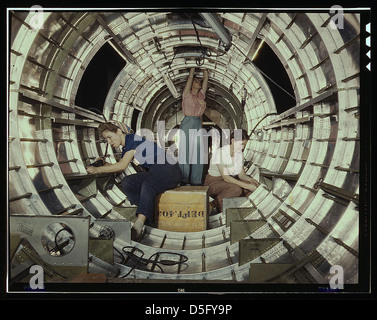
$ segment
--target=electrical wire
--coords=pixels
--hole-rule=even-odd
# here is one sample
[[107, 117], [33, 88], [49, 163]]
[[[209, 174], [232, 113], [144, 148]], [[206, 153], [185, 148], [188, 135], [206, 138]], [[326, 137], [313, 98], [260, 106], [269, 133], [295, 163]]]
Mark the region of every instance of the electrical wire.
[[296, 101], [296, 98], [291, 94], [287, 91], [270, 77], [256, 66], [241, 49], [232, 42], [232, 43], [242, 54], [253, 66], [256, 69], [274, 84], [288, 95]]
[[192, 20], [190, 21], [192, 22], [196, 35], [197, 39], [200, 45], [201, 51], [201, 55], [200, 57], [196, 59], [196, 62], [197, 66], [202, 66], [204, 64], [204, 60], [207, 55], [208, 57], [208, 50], [205, 50], [205, 49], [202, 44], [200, 39], [199, 34], [194, 21]]
[[[190, 21], [192, 22], [197, 38], [197, 39], [200, 45], [202, 53], [202, 55], [201, 57], [196, 59], [196, 64], [199, 66], [203, 65], [205, 57], [212, 57], [212, 54], [210, 50], [204, 48], [204, 47], [201, 42], [198, 31], [195, 25], [196, 24], [201, 25], [196, 22], [192, 20]], [[216, 58], [219, 57], [220, 57], [226, 54], [227, 52], [227, 50], [226, 50], [220, 54], [217, 51]], [[220, 40], [219, 41], [219, 46], [221, 43], [224, 49], [225, 49], [225, 47], [224, 43]]]
[[251, 132], [250, 135], [251, 136], [254, 132], [258, 125], [267, 117], [272, 115], [276, 115], [279, 113], [271, 113], [267, 114], [260, 120], [258, 122], [254, 127]]
[[69, 240], [74, 240], [73, 234], [71, 230], [67, 227], [65, 227], [61, 229], [55, 234], [54, 241], [55, 245], [55, 249], [59, 251], [61, 255], [64, 255], [65, 253], [62, 245], [58, 243], [58, 236], [61, 232], [66, 231], [71, 235], [69, 238]]
[[107, 120], [103, 112], [97, 108], [93, 107], [91, 107], [87, 109], [91, 111], [97, 111], [104, 119], [106, 123], [107, 121]]
[[[162, 266], [170, 266], [179, 265], [183, 264], [188, 261], [188, 257], [182, 254], [173, 252], [161, 251], [157, 252], [153, 254], [148, 258], [144, 258], [144, 252], [140, 249], [134, 246], [125, 246], [121, 249], [126, 255], [134, 264], [131, 268], [128, 273], [118, 278], [124, 278], [128, 276], [136, 268], [143, 268], [148, 270], [152, 272], [152, 270], [147, 268], [148, 264], [152, 264], [152, 268], [158, 267], [162, 274], [164, 271]], [[161, 255], [166, 255], [175, 256], [179, 257], [179, 261], [168, 259], [163, 259], [159, 260]], [[121, 264], [125, 264], [126, 260], [125, 256], [119, 250], [114, 247], [114, 248], [120, 255], [122, 259]], [[127, 249], [131, 249], [131, 251], [127, 251]], [[139, 255], [135, 254], [137, 251]]]
[[[204, 47], [201, 42], [200, 38], [199, 33], [196, 27], [196, 24], [200, 26], [205, 28], [209, 28], [209, 27], [202, 25], [196, 21], [194, 21], [190, 16], [190, 19], [194, 28], [196, 35], [198, 41], [201, 49], [201, 56], [197, 58], [196, 59], [196, 65], [201, 67], [204, 63], [206, 57], [212, 57], [212, 53], [209, 49]], [[226, 54], [228, 50], [222, 51], [224, 52], [219, 53], [219, 49], [215, 57], [220, 57]], [[173, 57], [168, 66], [169, 69], [171, 69], [171, 66], [175, 58], [176, 54], [175, 52], [173, 56]], [[219, 48], [221, 43], [222, 44], [222, 48], [226, 49], [226, 47], [224, 43], [220, 40], [219, 41]]]
[[168, 68], [171, 69], [172, 62], [174, 61], [176, 54], [175, 52], [174, 55], [172, 59], [169, 64]]

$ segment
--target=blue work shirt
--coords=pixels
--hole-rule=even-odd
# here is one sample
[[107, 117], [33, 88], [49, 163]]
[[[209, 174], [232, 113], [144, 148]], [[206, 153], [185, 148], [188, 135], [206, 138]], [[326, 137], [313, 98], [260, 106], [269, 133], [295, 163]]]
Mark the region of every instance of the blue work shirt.
[[135, 134], [127, 134], [125, 140], [125, 145], [122, 149], [122, 158], [125, 153], [131, 150], [135, 150], [135, 153], [133, 161], [136, 165], [139, 165], [144, 168], [148, 169], [154, 164], [163, 164], [168, 163], [173, 164], [177, 161], [170, 156], [166, 154], [164, 150], [158, 146], [155, 142], [148, 140], [142, 137]]

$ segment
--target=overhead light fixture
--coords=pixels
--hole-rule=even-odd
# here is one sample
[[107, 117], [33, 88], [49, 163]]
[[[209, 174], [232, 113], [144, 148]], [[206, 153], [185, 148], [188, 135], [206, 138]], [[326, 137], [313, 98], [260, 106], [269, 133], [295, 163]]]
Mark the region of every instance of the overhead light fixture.
[[259, 44], [251, 59], [252, 62], [257, 56], [265, 40], [263, 39], [262, 39]]
[[119, 50], [117, 45], [112, 41], [114, 40], [111, 40], [107, 42], [113, 47], [113, 48], [122, 58], [123, 59], [127, 62], [128, 62], [128, 60], [121, 50]]
[[138, 64], [131, 52], [122, 47], [120, 47], [118, 43], [112, 38], [108, 41], [108, 42], [119, 55], [127, 62], [134, 64]]
[[118, 37], [113, 31], [105, 20], [102, 14], [101, 13], [97, 13], [96, 15], [96, 19], [101, 25], [108, 33], [111, 37], [109, 41], [110, 45], [117, 51], [124, 60], [133, 64], [138, 64], [136, 60], [128, 49], [123, 46], [122, 42]]
[[204, 53], [209, 51], [210, 50], [206, 47], [192, 46], [176, 46], [178, 47], [174, 47], [174, 57], [177, 58], [196, 58], [201, 57], [205, 54]]
[[170, 78], [167, 74], [163, 74], [162, 77], [166, 85], [173, 96], [174, 98], [178, 98], [180, 96], [174, 84]]

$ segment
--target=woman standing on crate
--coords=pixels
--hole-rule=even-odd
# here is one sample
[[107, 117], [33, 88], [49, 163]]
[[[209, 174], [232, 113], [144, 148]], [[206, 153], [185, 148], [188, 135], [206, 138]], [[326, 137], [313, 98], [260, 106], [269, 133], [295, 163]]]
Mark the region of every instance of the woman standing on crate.
[[202, 185], [203, 163], [201, 160], [204, 151], [202, 145], [202, 139], [200, 130], [202, 127], [202, 120], [201, 118], [206, 108], [205, 96], [208, 85], [208, 72], [205, 68], [203, 71], [203, 81], [194, 76], [195, 68], [191, 68], [189, 74], [182, 96], [182, 109], [184, 117], [180, 125], [181, 132], [179, 142], [179, 156], [178, 154], [179, 163], [182, 173], [182, 178], [181, 185], [189, 184], [194, 185]]
[[209, 195], [215, 199], [212, 204], [219, 212], [223, 212], [223, 199], [228, 198], [244, 196], [248, 196], [258, 188], [259, 182], [245, 173], [244, 168], [243, 149], [244, 149], [249, 138], [246, 131], [242, 129], [236, 129], [230, 136], [230, 144], [224, 146], [216, 150], [212, 156], [208, 173], [205, 179], [204, 185], [209, 187]]
[[133, 225], [131, 235], [133, 240], [137, 240], [141, 235], [144, 224], [149, 225], [153, 222], [155, 197], [167, 190], [175, 188], [178, 185], [181, 178], [181, 172], [176, 160], [171, 157], [154, 142], [132, 133], [129, 134], [129, 128], [123, 124], [118, 122], [108, 122], [100, 124], [99, 129], [100, 136], [106, 139], [108, 144], [114, 148], [122, 147], [121, 160], [114, 164], [105, 163], [103, 166], [97, 167], [91, 166], [87, 167], [87, 173], [112, 173], [124, 171], [132, 160], [136, 165], [140, 166], [147, 171], [125, 176], [121, 183], [122, 187], [131, 204], [137, 204], [137, 219]]

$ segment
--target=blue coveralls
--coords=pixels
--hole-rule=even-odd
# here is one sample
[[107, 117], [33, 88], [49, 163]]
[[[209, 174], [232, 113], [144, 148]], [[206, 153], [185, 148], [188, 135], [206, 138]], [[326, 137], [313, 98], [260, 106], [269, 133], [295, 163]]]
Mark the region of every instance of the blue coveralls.
[[125, 141], [125, 145], [122, 150], [122, 158], [127, 151], [136, 150], [134, 158], [135, 162], [147, 171], [126, 176], [121, 182], [122, 188], [131, 203], [137, 205], [136, 215], [141, 214], [147, 216], [146, 225], [151, 225], [153, 221], [156, 196], [167, 190], [175, 188], [178, 185], [181, 178], [181, 171], [175, 159], [166, 154], [164, 150], [159, 147], [156, 143], [141, 137], [134, 134], [127, 134]]

